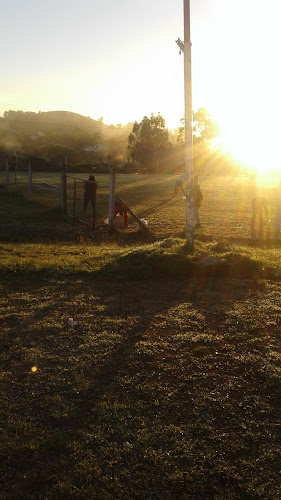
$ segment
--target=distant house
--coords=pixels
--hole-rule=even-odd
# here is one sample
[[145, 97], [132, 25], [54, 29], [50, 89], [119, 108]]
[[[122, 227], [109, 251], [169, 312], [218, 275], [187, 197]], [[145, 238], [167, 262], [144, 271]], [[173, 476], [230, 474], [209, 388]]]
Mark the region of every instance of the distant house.
[[40, 138], [45, 137], [45, 134], [41, 133], [43, 132], [39, 132], [37, 133], [39, 134], [30, 136], [30, 139], [33, 140], [38, 140]]
[[93, 146], [89, 145], [87, 145], [83, 147], [82, 148], [83, 151], [92, 152], [96, 152], [105, 151], [109, 149], [108, 147], [101, 144], [97, 144]]

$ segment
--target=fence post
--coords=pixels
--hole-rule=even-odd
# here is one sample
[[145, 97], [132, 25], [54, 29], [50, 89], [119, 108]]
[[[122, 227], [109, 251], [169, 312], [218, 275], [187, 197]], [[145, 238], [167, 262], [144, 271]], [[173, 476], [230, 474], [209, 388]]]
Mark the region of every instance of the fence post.
[[66, 212], [66, 164], [63, 164], [61, 172], [61, 191], [60, 204], [61, 212], [65, 214]]
[[19, 164], [18, 159], [18, 152], [16, 152], [16, 158], [14, 170], [14, 180], [15, 184], [17, 183], [17, 179], [18, 165]]
[[97, 184], [95, 183], [93, 183], [93, 219], [92, 224], [94, 229], [95, 227], [96, 211], [96, 194]]
[[110, 179], [109, 202], [108, 223], [110, 229], [114, 228], [113, 227], [114, 217], [115, 195], [116, 173], [115, 169], [111, 167], [110, 158], [109, 160], [109, 167]]
[[32, 192], [32, 173], [31, 162], [29, 159], [28, 166], [28, 193], [31, 194]]
[[277, 201], [276, 214], [274, 228], [274, 240], [277, 242], [279, 238], [280, 227], [281, 223], [281, 182], [280, 180], [279, 189], [279, 190], [277, 194]]
[[73, 230], [74, 228], [75, 224], [75, 220], [76, 204], [76, 180], [74, 180], [73, 191]]
[[8, 186], [9, 182], [9, 164], [8, 157], [5, 161], [5, 185]]

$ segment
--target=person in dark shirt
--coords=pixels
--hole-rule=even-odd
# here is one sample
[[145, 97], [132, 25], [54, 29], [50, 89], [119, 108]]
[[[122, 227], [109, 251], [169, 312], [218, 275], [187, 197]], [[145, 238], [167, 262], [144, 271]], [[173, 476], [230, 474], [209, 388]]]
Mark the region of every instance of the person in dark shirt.
[[94, 175], [90, 175], [88, 180], [84, 183], [84, 196], [83, 215], [84, 215], [89, 202], [90, 202], [93, 210], [95, 209], [95, 194], [97, 186]]

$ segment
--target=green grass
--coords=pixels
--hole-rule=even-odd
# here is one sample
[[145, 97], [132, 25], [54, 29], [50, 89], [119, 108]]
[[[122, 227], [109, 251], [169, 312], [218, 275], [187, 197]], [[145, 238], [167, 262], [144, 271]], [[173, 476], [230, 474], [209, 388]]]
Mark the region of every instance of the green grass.
[[182, 240], [173, 240], [167, 249], [164, 244], [158, 242], [134, 247], [130, 246], [123, 247], [115, 243], [95, 245], [82, 244], [78, 245], [70, 244], [15, 244], [10, 243], [0, 244], [1, 257], [0, 266], [0, 273], [9, 273], [65, 276], [69, 274], [76, 275], [89, 274], [93, 276], [136, 278], [140, 279], [152, 277], [156, 279], [169, 278], [185, 279], [192, 274], [200, 274], [217, 277], [244, 277], [264, 279], [281, 279], [280, 258], [280, 252], [278, 248], [267, 250], [223, 245], [223, 250], [216, 244], [209, 244], [198, 242], [196, 250], [193, 256], [187, 254]]
[[[147, 215], [152, 235], [148, 238], [137, 237], [133, 227], [110, 238], [87, 241], [82, 237], [77, 245], [72, 242], [72, 228], [56, 209], [57, 198], [35, 192], [30, 198], [22, 191], [20, 197], [13, 189], [0, 192], [0, 211], [2, 223], [0, 235], [0, 331], [1, 345], [0, 464], [0, 499], [150, 499], [235, 500], [280, 498], [280, 400], [281, 378], [280, 333], [281, 318], [280, 299], [280, 246], [268, 242], [254, 247], [248, 240], [248, 194], [233, 181], [222, 191], [222, 181], [207, 179], [201, 183], [205, 195], [201, 213], [202, 229], [196, 234], [194, 255], [187, 255], [184, 242], [181, 198], [171, 201], [168, 209], [161, 201], [161, 189], [167, 197], [173, 183], [167, 176], [155, 183], [147, 176], [126, 176], [120, 190], [140, 214]], [[273, 214], [275, 191], [269, 187], [267, 193], [271, 195], [271, 210]], [[106, 203], [106, 181], [105, 177], [99, 180]], [[235, 203], [237, 208], [237, 220], [230, 217]], [[77, 325], [71, 326], [68, 318], [73, 318]]]
[[[270, 223], [267, 236], [270, 241], [273, 231], [273, 221], [276, 207], [277, 185], [277, 179], [269, 177], [267, 185], [259, 185], [257, 180], [241, 177], [214, 177], [206, 176], [199, 179], [204, 198], [200, 212], [202, 227], [196, 234], [197, 239], [208, 241], [226, 241], [230, 243], [246, 245], [250, 242], [251, 201], [254, 196], [261, 195], [266, 197], [269, 201]], [[185, 204], [180, 194], [173, 200], [174, 176], [168, 175], [120, 175], [116, 176], [116, 191], [140, 218], [144, 218], [148, 220], [150, 230], [156, 238], [161, 239], [168, 237], [183, 238], [185, 230]], [[62, 219], [58, 210], [59, 206], [59, 191], [43, 191], [35, 189], [31, 196], [27, 195], [26, 187], [22, 185], [16, 189], [13, 185], [8, 192], [1, 188], [0, 197], [0, 215], [5, 224], [16, 223], [19, 235], [17, 242], [24, 237], [23, 229], [27, 230], [30, 225], [36, 224], [38, 231], [38, 237], [44, 241], [50, 237], [59, 239], [60, 235], [57, 229], [61, 226], [61, 236], [65, 237], [67, 223], [71, 232], [71, 221]], [[97, 211], [96, 222], [98, 227], [102, 227], [108, 213], [109, 175], [95, 175], [98, 184], [97, 195]], [[60, 179], [59, 175], [40, 173], [33, 177], [35, 187], [40, 181], [59, 186]], [[77, 184], [77, 193], [76, 214], [82, 218], [82, 212], [83, 184]], [[73, 210], [73, 179], [68, 179], [67, 210], [71, 214]], [[20, 189], [21, 199], [18, 204], [12, 195]], [[135, 231], [135, 221], [129, 220], [131, 231]], [[86, 216], [90, 223], [90, 211], [87, 211]], [[82, 178], [87, 178], [87, 174], [78, 174]], [[40, 232], [40, 222], [44, 228]], [[0, 240], [4, 238], [0, 231]]]

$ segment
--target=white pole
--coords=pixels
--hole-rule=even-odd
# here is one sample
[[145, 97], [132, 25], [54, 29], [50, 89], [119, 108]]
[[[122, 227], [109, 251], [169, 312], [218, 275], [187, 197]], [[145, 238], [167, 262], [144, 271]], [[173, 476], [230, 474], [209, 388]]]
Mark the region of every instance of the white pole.
[[185, 104], [185, 162], [186, 184], [186, 247], [192, 252], [194, 248], [194, 224], [193, 201], [193, 168], [192, 145], [192, 90], [191, 67], [191, 52], [190, 29], [190, 0], [184, 0], [184, 82]]

